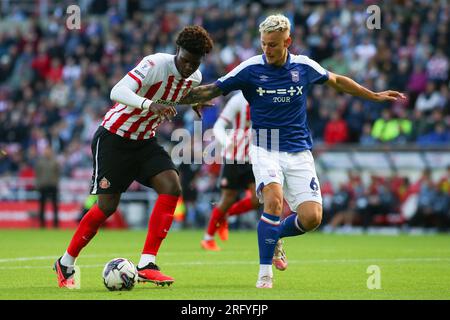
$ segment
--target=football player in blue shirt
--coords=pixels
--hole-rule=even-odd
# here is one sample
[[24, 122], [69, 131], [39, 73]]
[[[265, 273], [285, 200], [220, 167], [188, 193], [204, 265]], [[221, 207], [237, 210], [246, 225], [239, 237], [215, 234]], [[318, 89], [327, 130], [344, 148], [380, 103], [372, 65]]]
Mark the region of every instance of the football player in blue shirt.
[[[311, 133], [307, 124], [306, 102], [308, 94], [313, 84], [325, 84], [341, 92], [378, 102], [393, 101], [405, 97], [402, 93], [395, 91], [374, 92], [358, 84], [350, 78], [327, 71], [316, 62], [303, 55], [292, 55], [288, 49], [292, 42], [290, 35], [290, 21], [284, 16], [279, 14], [267, 17], [259, 26], [261, 47], [264, 53], [248, 59], [212, 84], [196, 87], [179, 102], [188, 104], [202, 103], [220, 95], [225, 95], [234, 90], [241, 90], [250, 105], [251, 118], [253, 129], [253, 141], [250, 151], [250, 159], [256, 181], [257, 193], [265, 208], [257, 227], [260, 262], [260, 268], [256, 288], [272, 288], [272, 262], [275, 250], [280, 251], [280, 238], [299, 235], [317, 228], [322, 221], [322, 201], [319, 181], [317, 177], [311, 152], [312, 146]], [[280, 222], [280, 217], [282, 210], [283, 196], [294, 213]]]

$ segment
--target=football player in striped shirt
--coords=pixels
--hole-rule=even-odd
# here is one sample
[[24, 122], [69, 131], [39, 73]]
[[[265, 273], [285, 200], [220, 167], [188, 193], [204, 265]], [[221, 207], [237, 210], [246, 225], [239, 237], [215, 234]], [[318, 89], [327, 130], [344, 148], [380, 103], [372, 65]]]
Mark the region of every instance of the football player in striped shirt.
[[[311, 133], [307, 124], [306, 104], [308, 94], [314, 84], [325, 84], [341, 92], [378, 102], [393, 101], [405, 97], [402, 93], [395, 91], [374, 92], [360, 85], [348, 77], [329, 72], [307, 56], [291, 54], [288, 49], [292, 41], [290, 34], [291, 26], [288, 18], [280, 14], [267, 17], [259, 26], [261, 46], [264, 54], [249, 58], [214, 83], [197, 87], [182, 99], [182, 103], [195, 103], [207, 101], [222, 94], [225, 95], [234, 90], [241, 90], [250, 105], [253, 137], [249, 152], [256, 183], [256, 192], [264, 204], [264, 211], [257, 227], [260, 264], [259, 272], [256, 284], [256, 288], [272, 288], [273, 283], [272, 260], [279, 238], [296, 236], [315, 229], [320, 225], [322, 218], [322, 201], [319, 181], [317, 177], [311, 152], [312, 146]], [[280, 221], [284, 196], [294, 214]]]
[[149, 220], [147, 236], [137, 268], [140, 281], [152, 282], [158, 285], [169, 285], [175, 282], [173, 278], [162, 273], [156, 263], [156, 257], [159, 249], [171, 226], [175, 209], [181, 190], [178, 172], [168, 153], [159, 145], [155, 137], [155, 131], [160, 123], [176, 115], [175, 106], [184, 95], [200, 84], [202, 77], [198, 69], [204, 56], [212, 50], [213, 42], [207, 32], [201, 26], [187, 26], [178, 35], [176, 40], [177, 50], [176, 55], [158, 53], [146, 56], [113, 87], [110, 97], [115, 103], [106, 114], [92, 141], [93, 165], [93, 174], [90, 194], [98, 195], [98, 201], [81, 220], [64, 255], [56, 261], [54, 266], [60, 288], [74, 286], [74, 269], [75, 261], [81, 251], [95, 235], [106, 219], [116, 211], [122, 194], [134, 180], [155, 190], [158, 196]]
[[[250, 112], [249, 105], [242, 93], [239, 90], [226, 104], [218, 119], [214, 125], [213, 129], [216, 141], [220, 144], [222, 151], [222, 157], [224, 161], [222, 165], [221, 174], [218, 183], [221, 190], [221, 197], [218, 204], [212, 210], [205, 234], [201, 244], [202, 248], [209, 251], [219, 251], [220, 249], [214, 238], [216, 231], [222, 241], [228, 240], [228, 228], [227, 217], [244, 213], [257, 208], [260, 205], [255, 193], [255, 181], [248, 155], [251, 136]], [[242, 188], [247, 188], [251, 191], [243, 198], [235, 203], [237, 197]]]

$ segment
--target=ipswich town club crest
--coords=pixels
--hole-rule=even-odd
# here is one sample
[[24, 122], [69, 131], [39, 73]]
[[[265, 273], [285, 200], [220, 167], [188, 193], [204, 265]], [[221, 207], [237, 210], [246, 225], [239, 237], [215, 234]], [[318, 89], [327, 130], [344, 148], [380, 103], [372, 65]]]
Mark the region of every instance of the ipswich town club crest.
[[295, 71], [291, 71], [291, 77], [293, 82], [298, 82], [299, 80], [299, 71], [293, 70]]
[[99, 187], [102, 189], [106, 189], [110, 187], [110, 182], [104, 177], [100, 180], [99, 185]]

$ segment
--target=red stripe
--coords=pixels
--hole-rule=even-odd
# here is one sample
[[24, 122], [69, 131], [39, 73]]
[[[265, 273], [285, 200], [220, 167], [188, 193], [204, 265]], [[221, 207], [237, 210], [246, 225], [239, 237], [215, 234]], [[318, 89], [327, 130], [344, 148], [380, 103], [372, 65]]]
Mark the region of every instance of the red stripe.
[[154, 84], [149, 88], [149, 89], [145, 95], [145, 98], [150, 99], [154, 98], [153, 97], [159, 89], [162, 83], [162, 81], [159, 82]]
[[[115, 114], [119, 112], [120, 112], [126, 108], [126, 106], [122, 107], [124, 108], [115, 111], [111, 113], [109, 117], [103, 120], [105, 121], [102, 122], [102, 126], [108, 122], [114, 114]], [[111, 108], [111, 110], [110, 111], [114, 109], [115, 107], [119, 105], [119, 103], [115, 103]]]
[[236, 114], [236, 128], [239, 128], [240, 126], [240, 116], [241, 116], [240, 112]]
[[[247, 160], [249, 152], [249, 148], [251, 136], [249, 136], [249, 138], [245, 146], [244, 155], [244, 156]], [[247, 128], [245, 132], [246, 136], [248, 134], [249, 128]]]
[[[246, 137], [250, 128], [250, 106], [251, 105], [247, 104], [246, 109], [246, 118], [247, 122], [246, 122], [244, 134], [245, 134]], [[248, 157], [249, 148], [251, 136], [249, 136], [249, 138], [246, 142], [245, 148], [244, 151], [244, 158], [247, 159]]]
[[250, 140], [250, 137], [247, 137], [249, 129], [247, 128], [245, 128], [242, 136], [237, 144], [236, 151], [236, 158], [237, 156], [237, 152], [241, 146], [244, 141], [245, 143], [244, 153], [243, 155], [244, 159], [247, 157], [248, 153], [248, 148]]
[[183, 91], [182, 96], [183, 98], [188, 92], [188, 91], [190, 88], [192, 84], [192, 80], [189, 80], [187, 83], [186, 87]]
[[176, 101], [176, 99], [178, 95], [185, 80], [184, 79], [180, 79], [178, 83], [175, 91], [171, 99], [172, 102]]
[[134, 109], [132, 112], [127, 114], [128, 113], [121, 114], [119, 117], [113, 124], [109, 130], [110, 132], [115, 133], [116, 133], [121, 126], [131, 117], [134, 115], [138, 114], [143, 110], [139, 109]]
[[161, 100], [166, 100], [170, 92], [170, 90], [172, 86], [172, 84], [174, 80], [174, 76], [172, 75], [170, 76], [169, 76], [167, 84], [165, 88], [165, 90], [163, 96], [162, 95]]
[[138, 89], [134, 92], [137, 93], [142, 87], [142, 81], [130, 72], [128, 72], [128, 75], [135, 80], [138, 84]]
[[240, 112], [236, 114], [236, 129], [237, 129], [234, 134], [234, 138], [236, 142], [234, 146], [233, 153], [233, 161], [236, 158], [237, 152], [238, 143], [237, 138], [237, 134], [239, 131], [240, 126], [241, 116]]
[[140, 125], [154, 115], [154, 113], [150, 111], [149, 110], [148, 114], [140, 118], [132, 124], [125, 134], [124, 135], [125, 138], [129, 138], [131, 135], [131, 133], [134, 133], [138, 129]]
[[138, 140], [142, 140], [147, 132], [151, 129], [153, 125], [159, 118], [157, 117], [155, 118], [150, 121], [142, 132], [140, 132], [137, 138]]
[[245, 127], [247, 128], [249, 127], [250, 117], [250, 106], [251, 105], [247, 104], [246, 109], [246, 118], [247, 122]]

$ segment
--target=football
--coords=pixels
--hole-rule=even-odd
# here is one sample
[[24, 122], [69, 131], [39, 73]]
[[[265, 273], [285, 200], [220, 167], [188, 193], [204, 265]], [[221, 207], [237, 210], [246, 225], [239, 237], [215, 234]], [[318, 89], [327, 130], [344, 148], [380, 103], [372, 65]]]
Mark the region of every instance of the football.
[[105, 265], [102, 275], [104, 284], [108, 290], [113, 291], [132, 290], [137, 280], [137, 271], [135, 266], [130, 260], [123, 258], [114, 258]]

